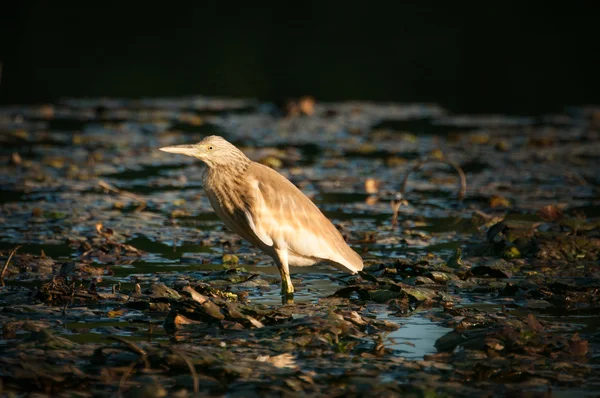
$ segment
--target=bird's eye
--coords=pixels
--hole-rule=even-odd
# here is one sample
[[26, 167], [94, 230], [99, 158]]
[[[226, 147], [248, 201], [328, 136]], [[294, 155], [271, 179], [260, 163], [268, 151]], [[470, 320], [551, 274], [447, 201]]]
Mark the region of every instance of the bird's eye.
[[213, 146], [208, 146], [208, 150], [213, 150], [214, 149]]

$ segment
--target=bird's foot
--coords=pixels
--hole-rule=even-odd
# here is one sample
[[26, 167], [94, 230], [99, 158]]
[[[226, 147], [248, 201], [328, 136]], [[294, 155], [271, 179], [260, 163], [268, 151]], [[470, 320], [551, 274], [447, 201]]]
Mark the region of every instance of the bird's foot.
[[285, 305], [290, 304], [294, 304], [294, 294], [292, 293], [282, 293], [281, 298], [282, 296], [282, 304]]
[[292, 304], [293, 302], [294, 292], [294, 288], [290, 280], [289, 282], [285, 276], [282, 280], [281, 293], [282, 299], [282, 303], [285, 304]]

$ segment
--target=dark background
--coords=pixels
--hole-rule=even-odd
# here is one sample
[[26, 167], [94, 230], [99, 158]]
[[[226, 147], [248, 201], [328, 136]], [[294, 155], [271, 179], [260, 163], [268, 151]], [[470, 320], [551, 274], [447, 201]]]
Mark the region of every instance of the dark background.
[[308, 94], [320, 100], [361, 99], [408, 102], [436, 102], [456, 112], [502, 112], [528, 115], [562, 110], [564, 106], [600, 103], [599, 64], [594, 61], [600, 51], [597, 12], [592, 2], [535, 3], [525, 2], [396, 2], [392, 4], [362, 1], [328, 2], [281, 2], [277, 3], [194, 1], [131, 2], [41, 1], [6, 1], [0, 7], [1, 60], [3, 67], [0, 89], [0, 104], [48, 102], [63, 96], [170, 96], [192, 94], [237, 96], [273, 100]]

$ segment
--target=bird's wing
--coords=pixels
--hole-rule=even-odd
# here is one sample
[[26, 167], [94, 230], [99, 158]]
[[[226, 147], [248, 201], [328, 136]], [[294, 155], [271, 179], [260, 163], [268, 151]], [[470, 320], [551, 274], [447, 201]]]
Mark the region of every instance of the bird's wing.
[[342, 236], [332, 223], [327, 219], [314, 203], [286, 178], [270, 168], [254, 162], [250, 168], [247, 181], [252, 192], [253, 206], [247, 217], [250, 225], [256, 236], [265, 244], [286, 247], [300, 257], [331, 261], [352, 273], [362, 269], [363, 265], [361, 257], [347, 245]]
[[255, 235], [252, 219], [248, 217], [247, 213], [240, 209], [236, 209], [234, 212], [229, 212], [224, 209], [215, 193], [210, 189], [206, 189], [207, 196], [215, 212], [228, 228], [230, 229], [252, 244], [260, 247], [261, 242], [269, 246], [273, 243]]

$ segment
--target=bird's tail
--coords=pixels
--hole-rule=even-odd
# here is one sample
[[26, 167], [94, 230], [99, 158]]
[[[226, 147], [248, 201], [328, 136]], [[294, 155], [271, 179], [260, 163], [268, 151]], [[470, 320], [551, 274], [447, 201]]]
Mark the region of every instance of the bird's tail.
[[330, 260], [333, 266], [338, 269], [342, 271], [347, 272], [351, 274], [355, 274], [363, 269], [363, 261], [359, 254], [349, 247], [348, 247], [344, 254], [344, 257], [337, 260]]

